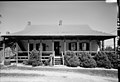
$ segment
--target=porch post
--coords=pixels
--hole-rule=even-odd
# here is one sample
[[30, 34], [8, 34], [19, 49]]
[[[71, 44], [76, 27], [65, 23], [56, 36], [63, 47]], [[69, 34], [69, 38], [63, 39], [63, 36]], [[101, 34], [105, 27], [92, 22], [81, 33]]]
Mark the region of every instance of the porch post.
[[30, 55], [29, 57], [29, 50], [30, 52], [29, 48], [30, 50], [29, 45], [29, 39], [28, 42], [28, 61], [29, 59]]
[[116, 51], [116, 45], [115, 47], [116, 41], [114, 37], [114, 51]]
[[104, 52], [104, 40], [102, 40], [102, 49]]
[[79, 40], [77, 38], [77, 51], [79, 51]]
[[40, 40], [40, 60], [42, 60], [42, 40]]
[[55, 66], [55, 57], [54, 46], [54, 40], [52, 40], [52, 49], [54, 60], [53, 64], [54, 63]]
[[18, 45], [16, 41], [16, 66], [18, 63]]
[[100, 40], [100, 52], [102, 49], [102, 42]]
[[3, 65], [5, 61], [5, 38], [3, 38]]
[[64, 40], [64, 55], [66, 55], [66, 40]]
[[54, 46], [54, 41], [52, 39], [52, 48], [54, 60], [54, 66], [55, 64], [55, 57]]
[[91, 40], [89, 40], [89, 53], [91, 50]]

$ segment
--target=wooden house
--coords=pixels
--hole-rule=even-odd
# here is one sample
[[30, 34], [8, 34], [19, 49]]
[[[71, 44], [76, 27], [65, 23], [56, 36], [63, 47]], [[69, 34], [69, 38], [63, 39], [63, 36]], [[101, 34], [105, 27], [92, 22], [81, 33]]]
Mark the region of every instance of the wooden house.
[[[105, 40], [113, 38], [114, 46], [115, 49], [115, 38], [116, 36], [114, 35], [102, 32], [91, 29], [88, 25], [27, 25], [25, 29], [21, 31], [15, 33], [5, 34], [7, 35], [2, 35], [3, 39], [3, 50], [4, 55], [6, 54], [5, 47], [6, 44], [10, 42], [14, 42], [16, 44], [15, 48], [17, 53], [16, 52], [17, 62], [16, 60], [17, 64], [19, 60], [22, 60], [29, 59], [30, 52], [34, 49], [35, 50], [39, 51], [40, 55], [42, 61], [46, 60], [51, 54], [54, 58], [54, 64], [52, 65], [60, 64], [64, 64], [64, 55], [68, 52], [75, 52], [73, 53], [80, 52], [84, 52], [95, 53], [98, 51], [104, 51], [104, 42]], [[62, 59], [62, 63], [56, 63], [57, 60], [61, 59]], [[45, 55], [46, 54], [48, 55]]]

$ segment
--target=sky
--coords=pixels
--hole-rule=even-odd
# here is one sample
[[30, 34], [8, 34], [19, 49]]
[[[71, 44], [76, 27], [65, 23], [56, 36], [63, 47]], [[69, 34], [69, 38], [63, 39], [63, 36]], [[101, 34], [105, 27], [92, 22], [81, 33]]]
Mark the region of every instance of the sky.
[[[0, 16], [1, 14], [0, 21], [1, 21], [0, 26], [0, 30], [1, 34], [5, 34], [8, 30], [11, 34], [12, 33], [23, 30], [26, 26], [29, 20], [33, 26], [34, 25], [57, 25], [59, 24], [59, 20], [62, 20], [62, 24], [65, 25], [77, 25], [86, 24], [90, 26], [91, 28], [95, 30], [113, 34], [118, 34], [116, 33], [117, 27], [117, 23], [116, 25], [117, 17], [117, 4], [115, 3], [107, 3], [104, 1], [11, 1], [13, 2], [8, 1], [4, 2], [5, 1], [1, 1], [0, 4]], [[114, 43], [110, 40], [105, 43], [107, 45], [111, 45]]]

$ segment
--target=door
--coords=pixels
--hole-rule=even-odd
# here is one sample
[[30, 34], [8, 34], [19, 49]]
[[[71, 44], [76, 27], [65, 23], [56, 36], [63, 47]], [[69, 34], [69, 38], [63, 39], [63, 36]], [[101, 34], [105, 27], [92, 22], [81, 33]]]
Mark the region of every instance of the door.
[[55, 56], [60, 56], [60, 43], [61, 42], [57, 41], [55, 43], [54, 41], [54, 46]]

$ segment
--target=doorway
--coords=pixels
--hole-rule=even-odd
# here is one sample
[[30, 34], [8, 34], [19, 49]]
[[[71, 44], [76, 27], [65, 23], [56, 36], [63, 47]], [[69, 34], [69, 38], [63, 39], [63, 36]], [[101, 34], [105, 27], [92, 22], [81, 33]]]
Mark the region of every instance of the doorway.
[[60, 56], [60, 43], [61, 42], [57, 41], [55, 43], [54, 41], [54, 46], [55, 56]]

